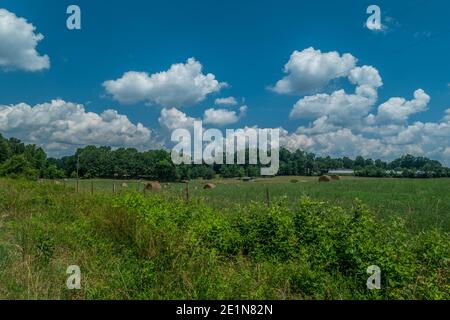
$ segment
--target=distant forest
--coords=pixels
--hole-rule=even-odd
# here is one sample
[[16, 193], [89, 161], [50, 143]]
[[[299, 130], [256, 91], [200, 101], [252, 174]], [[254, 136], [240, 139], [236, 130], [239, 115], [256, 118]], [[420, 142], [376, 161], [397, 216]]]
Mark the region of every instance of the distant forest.
[[[143, 179], [165, 181], [177, 181], [196, 178], [211, 179], [217, 176], [225, 178], [247, 177], [258, 177], [260, 173], [260, 165], [174, 165], [171, 160], [170, 152], [166, 150], [153, 150], [141, 152], [133, 148], [119, 148], [88, 146], [78, 149], [75, 154], [58, 159], [48, 157], [42, 148], [31, 144], [27, 145], [15, 138], [6, 139], [0, 133], [0, 176], [16, 178], [36, 179], [84, 178]], [[331, 169], [351, 169], [355, 171], [355, 175], [369, 177], [400, 177], [419, 178], [450, 177], [450, 168], [444, 167], [440, 162], [423, 157], [418, 157], [406, 155], [389, 163], [381, 160], [366, 159], [361, 156], [351, 159], [347, 157], [340, 158], [322, 157], [302, 151], [291, 152], [285, 149], [280, 149], [280, 169], [277, 175], [288, 176], [308, 176], [325, 174]]]

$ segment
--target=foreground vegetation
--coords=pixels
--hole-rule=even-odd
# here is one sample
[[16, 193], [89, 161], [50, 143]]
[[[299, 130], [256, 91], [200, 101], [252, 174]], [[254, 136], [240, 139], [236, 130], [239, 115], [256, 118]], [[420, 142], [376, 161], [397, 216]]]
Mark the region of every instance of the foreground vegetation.
[[[115, 196], [107, 192], [100, 192], [92, 196], [87, 192], [74, 193], [73, 187], [54, 184], [7, 180], [0, 180], [0, 299], [305, 299], [449, 299], [449, 234], [445, 227], [435, 228], [432, 223], [420, 231], [409, 228], [406, 216], [398, 215], [381, 217], [359, 201], [354, 201], [343, 208], [307, 197], [272, 200], [270, 207], [262, 201], [231, 205], [216, 209], [207, 199], [193, 196], [189, 204], [169, 191], [154, 194], [125, 190]], [[80, 265], [82, 273], [82, 290], [72, 291], [65, 289], [66, 269], [70, 265]], [[371, 265], [378, 265], [382, 271], [382, 290], [370, 291], [366, 287], [366, 268]], [[345, 180], [328, 186], [345, 185]], [[168, 189], [180, 187], [172, 184]]]

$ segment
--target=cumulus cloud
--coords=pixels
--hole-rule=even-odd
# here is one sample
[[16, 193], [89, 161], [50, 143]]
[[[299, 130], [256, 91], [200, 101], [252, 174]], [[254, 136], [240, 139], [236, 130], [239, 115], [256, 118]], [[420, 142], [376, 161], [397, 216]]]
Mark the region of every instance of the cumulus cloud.
[[28, 23], [26, 19], [18, 17], [15, 14], [4, 9], [0, 9], [0, 67], [6, 70], [13, 70], [36, 71], [50, 68], [50, 58], [46, 55], [41, 55], [37, 52], [36, 48], [39, 42], [45, 38], [41, 33], [35, 33], [36, 28], [33, 24]]
[[312, 96], [307, 96], [299, 100], [294, 106], [290, 114], [290, 119], [314, 119], [326, 116], [331, 123], [342, 125], [346, 125], [359, 120], [369, 112], [371, 107], [376, 101], [377, 95], [375, 90], [369, 90], [369, 88], [361, 88], [363, 89], [367, 89], [367, 92], [358, 92], [355, 94], [348, 94], [343, 90], [336, 91], [331, 94], [319, 94]]
[[24, 103], [7, 106], [0, 106], [0, 131], [7, 135], [19, 138], [27, 143], [37, 144], [53, 155], [59, 155], [71, 153], [78, 147], [88, 145], [106, 145], [114, 147], [135, 147], [139, 149], [148, 149], [155, 145], [151, 130], [147, 128], [140, 123], [134, 124], [125, 116], [114, 110], [106, 110], [100, 114], [86, 111], [83, 105], [59, 100], [32, 106]]
[[246, 114], [247, 110], [247, 106], [242, 106], [239, 110], [239, 114], [235, 111], [224, 109], [216, 109], [212, 108], [205, 110], [203, 122], [206, 124], [210, 124], [214, 125], [223, 126], [233, 124], [239, 121]]
[[445, 111], [445, 115], [443, 119], [443, 121], [450, 122], [450, 108], [446, 110]]
[[425, 156], [441, 161], [446, 165], [450, 165], [450, 155], [448, 151], [450, 144], [450, 110], [446, 110], [441, 122], [416, 122], [410, 125], [406, 122], [379, 124], [375, 122], [362, 126], [349, 124], [344, 126], [335, 124], [326, 116], [319, 117], [308, 127], [301, 126], [293, 133], [284, 132], [281, 139], [281, 144], [291, 150], [302, 149], [322, 156], [329, 155], [337, 157], [348, 156], [354, 157], [360, 155], [367, 157], [389, 160], [405, 154], [411, 154]]
[[419, 89], [414, 92], [414, 99], [408, 101], [404, 98], [398, 97], [391, 98], [387, 101], [379, 106], [377, 116], [370, 115], [368, 119], [372, 122], [380, 123], [399, 122], [403, 122], [407, 121], [410, 116], [416, 113], [422, 112], [427, 110], [427, 107], [430, 101], [430, 96], [423, 91], [425, 90]]
[[366, 157], [390, 160], [405, 154], [410, 154], [426, 156], [442, 161], [445, 165], [450, 165], [450, 154], [447, 153], [450, 143], [450, 123], [425, 123], [417, 122], [417, 123], [399, 128], [395, 134], [383, 135], [374, 134], [370, 136], [365, 135], [348, 128], [333, 128], [329, 131], [305, 131], [300, 128], [296, 133], [289, 134], [286, 130], [280, 139], [280, 144], [291, 150], [295, 150], [299, 149], [314, 153], [318, 155], [339, 157], [346, 156], [355, 157], [359, 155]]
[[361, 67], [355, 67], [350, 70], [348, 76], [348, 80], [353, 84], [357, 86], [354, 94], [348, 94], [343, 90], [337, 90], [330, 94], [321, 93], [311, 96], [304, 97], [295, 104], [290, 114], [290, 119], [314, 119], [321, 118], [321, 122], [328, 121], [330, 126], [335, 124], [342, 125], [346, 125], [359, 123], [362, 117], [366, 116], [372, 107], [376, 103], [378, 96], [377, 89], [383, 85], [382, 79], [377, 69], [371, 66], [363, 66]]
[[196, 119], [188, 116], [187, 114], [175, 108], [163, 108], [161, 112], [160, 116], [158, 120], [161, 126], [165, 129], [171, 131], [182, 128], [187, 129], [191, 129], [193, 126]]
[[209, 94], [217, 92], [228, 84], [217, 81], [214, 74], [209, 73], [205, 75], [202, 71], [203, 67], [200, 63], [193, 58], [189, 58], [185, 64], [181, 63], [172, 65], [169, 70], [153, 74], [149, 74], [145, 72], [137, 72], [133, 71], [127, 72], [120, 78], [116, 80], [105, 81], [103, 85], [108, 93], [117, 101], [124, 104], [131, 104], [141, 102], [160, 105], [164, 107], [177, 107], [188, 106], [196, 104], [204, 100]]
[[350, 82], [358, 86], [368, 86], [372, 88], [380, 88], [383, 84], [382, 79], [377, 69], [371, 66], [364, 66], [360, 67], [356, 67], [350, 71], [349, 78]]
[[[446, 114], [440, 122], [416, 122], [412, 124], [407, 124], [407, 119], [403, 122], [396, 122], [380, 123], [376, 121], [378, 115], [371, 115], [365, 119], [365, 124], [361, 117], [364, 113], [359, 114], [359, 118], [355, 117], [353, 123], [341, 124], [332, 119], [337, 116], [332, 113], [316, 118], [310, 127], [300, 126], [295, 133], [290, 134], [286, 132], [282, 139], [282, 144], [292, 150], [301, 149], [321, 155], [329, 155], [337, 157], [348, 156], [354, 157], [360, 155], [367, 157], [389, 160], [405, 154], [411, 154], [425, 156], [441, 161], [446, 165], [450, 165], [450, 157], [446, 152], [450, 142], [450, 110], [446, 110]], [[422, 94], [418, 93], [415, 98], [419, 100]], [[366, 120], [372, 116], [372, 121]]]
[[289, 61], [284, 67], [284, 71], [287, 75], [283, 79], [279, 80], [272, 89], [276, 92], [282, 94], [295, 94], [302, 95], [314, 93], [322, 89], [332, 80], [341, 77], [346, 77], [355, 66], [357, 61], [355, 57], [348, 53], [341, 55], [335, 51], [322, 53], [322, 52], [311, 47], [301, 51], [294, 51], [291, 56]]
[[215, 105], [223, 105], [234, 106], [238, 104], [236, 98], [232, 97], [228, 97], [226, 98], [219, 98], [215, 99]]
[[[450, 109], [446, 110], [441, 122], [417, 122], [412, 124], [408, 123], [411, 116], [427, 110], [431, 97], [422, 89], [417, 89], [414, 93], [414, 97], [410, 100], [400, 97], [392, 97], [377, 107], [378, 89], [383, 86], [383, 81], [377, 69], [372, 66], [353, 66], [345, 72], [349, 82], [355, 86], [355, 92], [350, 94], [343, 90], [337, 90], [331, 93], [318, 93], [300, 98], [294, 106], [290, 114], [290, 119], [307, 119], [313, 121], [308, 125], [299, 126], [295, 132], [282, 131], [281, 144], [291, 150], [301, 149], [321, 155], [329, 155], [337, 157], [362, 155], [366, 157], [377, 158], [388, 160], [408, 153], [431, 157], [450, 165], [449, 147], [450, 143]], [[290, 73], [282, 82], [279, 88], [289, 88], [291, 82]], [[309, 79], [309, 73], [302, 71], [302, 75], [305, 79]], [[326, 65], [317, 64], [317, 68], [326, 69]], [[279, 90], [283, 93], [294, 92], [294, 90]], [[301, 89], [294, 93], [301, 95]], [[325, 79], [321, 84], [327, 84]]]

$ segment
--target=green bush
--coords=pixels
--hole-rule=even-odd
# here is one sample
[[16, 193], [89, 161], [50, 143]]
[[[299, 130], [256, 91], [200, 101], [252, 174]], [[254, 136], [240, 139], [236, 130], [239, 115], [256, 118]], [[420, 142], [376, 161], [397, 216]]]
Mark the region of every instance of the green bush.
[[39, 176], [39, 170], [35, 169], [30, 162], [26, 159], [25, 155], [15, 155], [4, 162], [0, 166], [0, 176], [4, 176], [12, 178], [22, 178], [32, 180], [36, 180]]

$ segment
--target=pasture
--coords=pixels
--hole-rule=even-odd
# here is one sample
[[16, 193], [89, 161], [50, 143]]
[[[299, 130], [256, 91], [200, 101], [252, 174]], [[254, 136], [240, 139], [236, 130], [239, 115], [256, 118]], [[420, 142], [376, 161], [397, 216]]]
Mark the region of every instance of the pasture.
[[[328, 183], [318, 183], [316, 177], [278, 177], [247, 182], [234, 180], [193, 181], [189, 183], [189, 201], [186, 201], [186, 185], [181, 183], [163, 184], [161, 191], [143, 192], [143, 183], [136, 181], [80, 180], [78, 193], [75, 180], [36, 182], [0, 179], [0, 299], [449, 299], [449, 195], [450, 179], [422, 180], [346, 178]], [[367, 266], [378, 265], [382, 271], [382, 290], [367, 290]], [[81, 271], [81, 289], [71, 291], [66, 287], [67, 267], [78, 265]], [[202, 190], [206, 182], [217, 184], [214, 190]], [[270, 203], [266, 203], [268, 189]]]
[[[235, 179], [194, 180], [189, 183], [189, 196], [191, 200], [198, 200], [205, 201], [211, 206], [218, 209], [226, 207], [245, 205], [251, 202], [267, 202], [267, 189], [269, 189], [269, 197], [271, 202], [282, 200], [289, 204], [294, 204], [303, 196], [330, 202], [335, 205], [349, 209], [354, 205], [355, 199], [359, 199], [369, 206], [378, 218], [385, 220], [397, 216], [404, 218], [411, 230], [416, 231], [432, 228], [437, 228], [450, 231], [450, 179], [409, 179], [375, 178], [341, 177], [341, 180], [325, 183], [319, 183], [317, 177], [295, 177], [260, 178], [247, 182]], [[79, 180], [79, 188], [80, 192], [90, 193], [93, 185], [95, 193], [113, 194], [113, 187], [117, 193], [132, 191], [142, 192], [144, 185], [139, 181], [107, 180], [98, 179], [94, 180]], [[182, 183], [162, 183], [162, 189], [161, 194], [169, 198], [186, 199], [186, 185]], [[76, 180], [70, 180], [65, 183], [71, 190], [76, 190]], [[218, 186], [212, 190], [203, 190], [203, 186], [210, 182]], [[126, 183], [127, 187], [122, 187], [122, 183]]]

